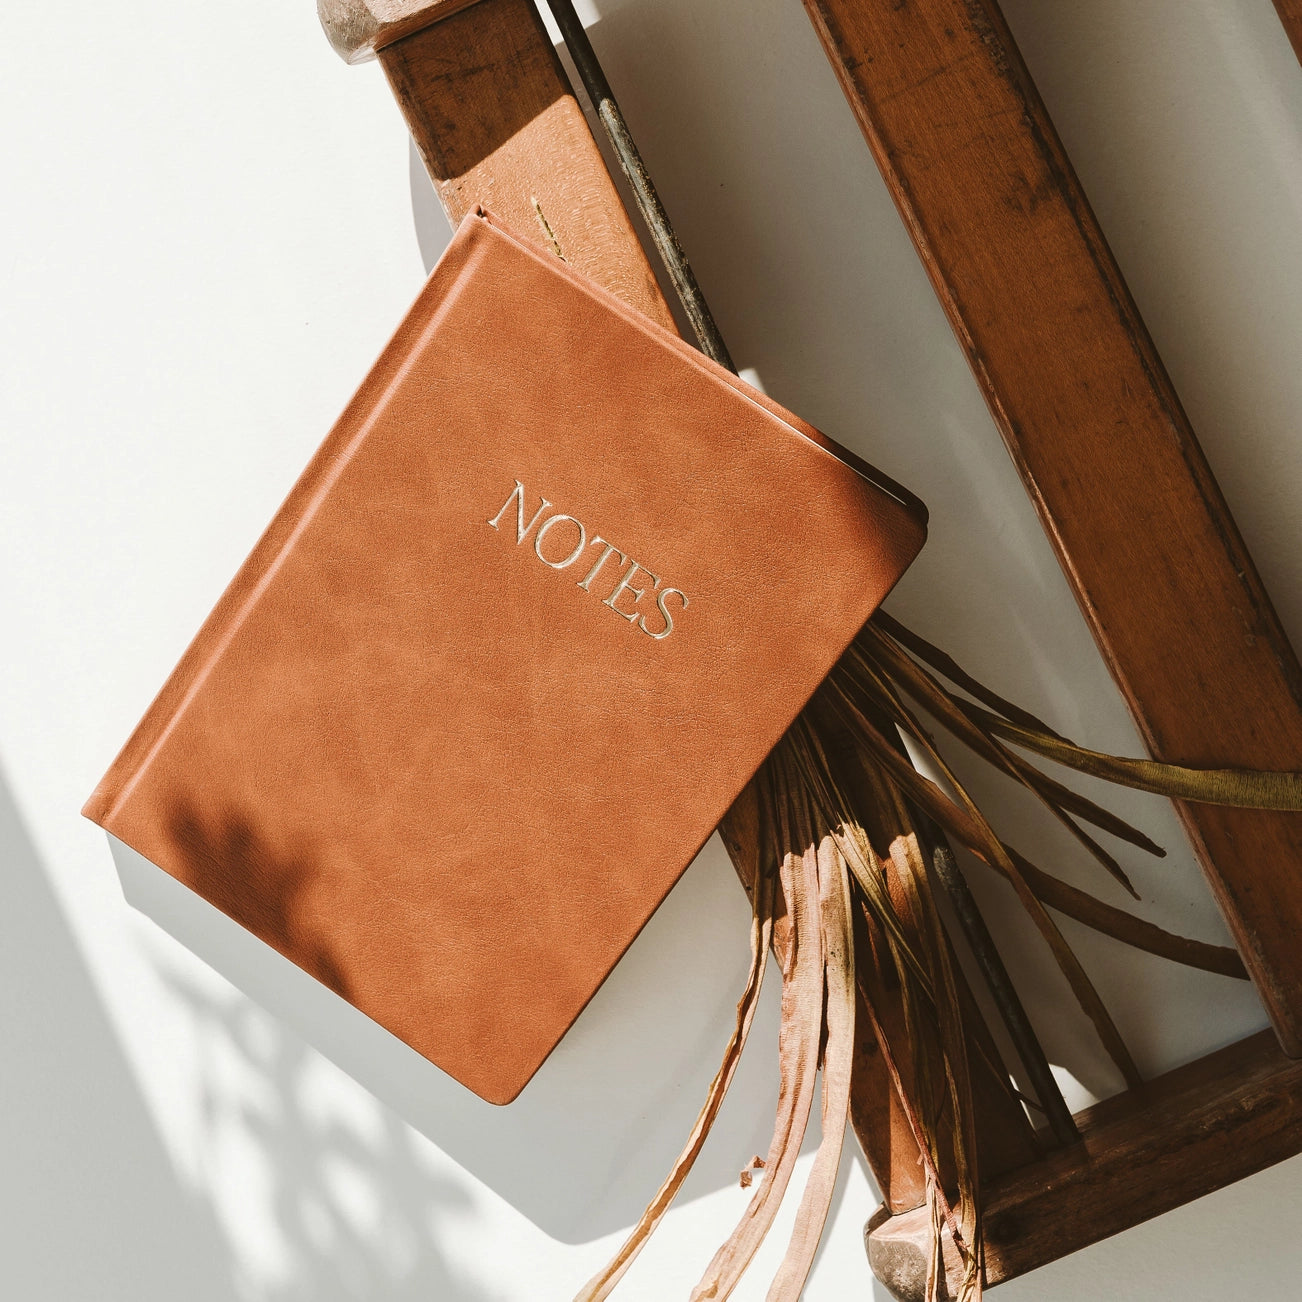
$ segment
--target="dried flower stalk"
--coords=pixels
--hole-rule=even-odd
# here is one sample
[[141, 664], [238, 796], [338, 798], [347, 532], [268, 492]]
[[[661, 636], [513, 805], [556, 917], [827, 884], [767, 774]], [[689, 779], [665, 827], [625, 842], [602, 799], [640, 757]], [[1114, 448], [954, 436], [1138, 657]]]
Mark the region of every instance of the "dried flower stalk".
[[[1012, 753], [1005, 742], [1067, 767], [1163, 795], [1274, 808], [1302, 808], [1302, 775], [1185, 768], [1108, 756], [1077, 746], [978, 684], [945, 656], [947, 686], [876, 617], [837, 666], [811, 706], [782, 740], [762, 770], [763, 857], [753, 888], [752, 963], [732, 1040], [687, 1146], [621, 1252], [579, 1296], [585, 1302], [606, 1297], [666, 1212], [717, 1115], [754, 1013], [764, 949], [774, 933], [773, 877], [780, 883], [789, 931], [784, 953], [778, 1115], [761, 1185], [691, 1296], [693, 1300], [728, 1298], [766, 1235], [790, 1181], [812, 1104], [815, 1065], [820, 1071], [823, 1139], [805, 1184], [792, 1238], [767, 1295], [771, 1302], [794, 1302], [804, 1287], [827, 1216], [847, 1121], [856, 985], [864, 995], [887, 1068], [919, 1150], [936, 1237], [928, 1287], [934, 1297], [945, 1274], [941, 1240], [947, 1235], [961, 1263], [958, 1302], [975, 1302], [982, 1296], [982, 1223], [971, 1073], [977, 1069], [964, 1019], [955, 959], [936, 904], [936, 886], [911, 811], [921, 809], [1012, 883], [1114, 1061], [1133, 1085], [1140, 1077], [1120, 1034], [1045, 906], [1061, 907], [1125, 941], [1208, 970], [1242, 976], [1229, 951], [1167, 934], [1052, 877], [1003, 844], [905, 699], [907, 695], [986, 762], [1033, 791], [1059, 820], [1080, 818], [1138, 848], [1160, 852], [1144, 835]], [[874, 777], [847, 793], [816, 727], [820, 709], [844, 718]], [[903, 1009], [905, 1034], [895, 1043], [874, 1003], [883, 990], [873, 966], [881, 960], [889, 971]], [[894, 725], [920, 748], [951, 788], [952, 795], [911, 767], [882, 728]], [[857, 954], [851, 924], [856, 909], [868, 922], [877, 954]]]

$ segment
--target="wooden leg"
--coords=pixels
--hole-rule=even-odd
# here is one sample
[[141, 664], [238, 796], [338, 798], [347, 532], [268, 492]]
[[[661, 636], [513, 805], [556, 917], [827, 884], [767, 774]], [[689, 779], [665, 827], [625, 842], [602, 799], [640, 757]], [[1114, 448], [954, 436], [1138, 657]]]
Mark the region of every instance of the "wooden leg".
[[[1153, 755], [1186, 764], [1302, 769], [1302, 672], [995, 0], [805, 0], [808, 11], [1098, 642]], [[1286, 1052], [1302, 1053], [1302, 948], [1295, 940], [1302, 914], [1302, 816], [1298, 815], [1184, 805], [1178, 811]]]
[[[1084, 1141], [990, 1185], [985, 1194], [986, 1276], [990, 1286], [1008, 1280], [1302, 1152], [1302, 1063], [1284, 1057], [1269, 1030], [1156, 1079], [1142, 1088], [1109, 1100], [1077, 1115]], [[891, 1216], [880, 1213], [864, 1232], [874, 1273], [900, 1300], [924, 1302], [930, 1222], [925, 1211]], [[957, 1281], [957, 1255], [948, 1253], [952, 1284]]]

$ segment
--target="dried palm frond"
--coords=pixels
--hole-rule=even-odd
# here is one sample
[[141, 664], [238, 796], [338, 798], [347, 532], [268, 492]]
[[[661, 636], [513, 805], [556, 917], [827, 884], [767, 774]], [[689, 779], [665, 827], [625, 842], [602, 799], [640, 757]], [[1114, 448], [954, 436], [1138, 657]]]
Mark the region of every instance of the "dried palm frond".
[[[981, 685], [929, 644], [880, 614], [866, 627], [756, 777], [762, 824], [752, 895], [752, 960], [733, 1035], [686, 1147], [619, 1254], [578, 1296], [585, 1302], [607, 1297], [661, 1220], [701, 1149], [732, 1078], [752, 1020], [770, 942], [780, 957], [783, 983], [778, 1114], [762, 1177], [733, 1233], [710, 1262], [691, 1299], [728, 1298], [769, 1230], [788, 1186], [812, 1108], [816, 1072], [821, 1074], [822, 1140], [806, 1181], [789, 1246], [768, 1293], [769, 1302], [794, 1302], [803, 1290], [828, 1213], [847, 1123], [857, 989], [918, 1152], [935, 1233], [929, 1287], [934, 1295], [946, 1270], [942, 1242], [947, 1237], [959, 1260], [958, 1302], [981, 1298], [983, 1250], [974, 1073], [1004, 1070], [975, 1041], [965, 1016], [961, 974], [937, 902], [942, 893], [928, 850], [937, 825], [1010, 881], [1126, 1083], [1138, 1084], [1139, 1072], [1096, 990], [1048, 912], [1052, 908], [1155, 954], [1229, 976], [1244, 976], [1235, 951], [1172, 935], [1046, 873], [1005, 844], [990, 825], [907, 701], [911, 701], [983, 760], [1036, 795], [1053, 817], [1076, 828], [1078, 842], [1113, 876], [1130, 884], [1113, 860], [1076, 819], [1150, 854], [1162, 849], [1111, 812], [1057, 782], [1009, 746], [1084, 773], [1173, 798], [1269, 808], [1302, 808], [1302, 775], [1188, 768], [1104, 755], [1081, 748]], [[949, 787], [947, 791], [912, 767], [899, 737], [918, 748]], [[833, 733], [858, 753], [851, 770], [826, 742]], [[855, 915], [872, 941], [866, 952], [855, 951]], [[886, 1016], [884, 997], [898, 1005], [901, 1017]]]

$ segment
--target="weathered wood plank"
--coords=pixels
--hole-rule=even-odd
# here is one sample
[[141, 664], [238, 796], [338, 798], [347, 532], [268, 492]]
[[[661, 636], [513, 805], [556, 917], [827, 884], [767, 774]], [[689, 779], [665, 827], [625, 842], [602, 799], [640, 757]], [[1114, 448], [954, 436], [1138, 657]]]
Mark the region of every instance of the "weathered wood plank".
[[[990, 1286], [1010, 1279], [1234, 1182], [1302, 1151], [1302, 1062], [1285, 1057], [1268, 1030], [1076, 1115], [1083, 1141], [991, 1185], [986, 1192], [986, 1276]], [[865, 1235], [874, 1272], [897, 1298], [919, 1302], [925, 1297], [926, 1261], [930, 1230], [925, 1210], [872, 1220]], [[957, 1259], [951, 1248], [947, 1253], [952, 1282], [957, 1280]]]
[[[1302, 671], [995, 0], [804, 0], [812, 20], [1113, 675], [1153, 755], [1186, 764], [1302, 769]], [[1289, 1053], [1302, 1053], [1302, 947], [1295, 942], [1302, 911], [1302, 816], [1184, 805], [1178, 810], [1278, 1034]]]
[[455, 223], [479, 203], [490, 210], [510, 228], [557, 253], [573, 266], [668, 328], [675, 328], [653, 273], [539, 17], [530, 0], [481, 0], [473, 5], [381, 49], [377, 54], [450, 219]]

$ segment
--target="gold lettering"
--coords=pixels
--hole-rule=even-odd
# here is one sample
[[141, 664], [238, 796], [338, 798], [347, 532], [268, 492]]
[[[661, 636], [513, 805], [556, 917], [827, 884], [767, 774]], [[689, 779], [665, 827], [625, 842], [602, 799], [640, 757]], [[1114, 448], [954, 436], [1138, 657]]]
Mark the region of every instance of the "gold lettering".
[[689, 600], [682, 591], [673, 587], [667, 587], [662, 590], [658, 591], [656, 597], [656, 605], [665, 623], [664, 629], [657, 633], [651, 633], [647, 628], [644, 615], [640, 617], [638, 622], [640, 629], [654, 640], [661, 640], [667, 637], [673, 630], [674, 624], [665, 603], [671, 594], [680, 597], [680, 608], [685, 609], [689, 604]]
[[[628, 566], [619, 576], [613, 590], [602, 603], [653, 640], [664, 640], [674, 631], [675, 625], [668, 603], [670, 597], [678, 597], [679, 610], [686, 610], [689, 599], [679, 588], [661, 586], [661, 579], [601, 536], [595, 535], [589, 540], [583, 522], [565, 512], [544, 518], [553, 505], [547, 498], [541, 498], [539, 507], [526, 522], [526, 488], [516, 479], [513, 489], [495, 516], [486, 522], [497, 531], [515, 504], [516, 544], [522, 544], [530, 534], [534, 534], [533, 549], [538, 559], [549, 568], [561, 570], [571, 567], [590, 546], [602, 549], [594, 564], [576, 586], [587, 593], [612, 556], [617, 556], [619, 567]], [[554, 526], [572, 524], [577, 531], [577, 539], [571, 551], [555, 561], [544, 555], [544, 541]], [[664, 626], [655, 633], [648, 627], [646, 615], [638, 609], [640, 601], [651, 592]], [[650, 580], [650, 585], [636, 586], [639, 575]], [[626, 592], [632, 596], [623, 609], [620, 604]]]
[[634, 607], [645, 593], [645, 589], [631, 587], [632, 580], [639, 570], [653, 580], [653, 590], [659, 586], [659, 578], [630, 558], [630, 568], [623, 574], [614, 590], [603, 603], [627, 621], [631, 622], [638, 618], [637, 610], [627, 612], [619, 609], [616, 603], [626, 590], [632, 592]]
[[[563, 514], [557, 514], [549, 519], [539, 529], [535, 539], [534, 548], [536, 556], [552, 569], [563, 569], [574, 563], [586, 548], [586, 529], [575, 517]], [[544, 538], [554, 525], [567, 521], [577, 525], [579, 536], [574, 548], [564, 559], [554, 562], [547, 559], [542, 552], [542, 545]]]
[[516, 480], [514, 489], [496, 516], [486, 522], [496, 530], [502, 518], [507, 512], [513, 501], [516, 501], [517, 527], [517, 545], [523, 541], [547, 509], [553, 504], [543, 497], [540, 506], [526, 526], [524, 519], [524, 502], [525, 490], [523, 484]]
[[601, 537], [596, 535], [589, 545], [595, 546], [599, 544], [604, 544], [604, 550], [584, 579], [577, 584], [580, 589], [588, 591], [592, 582], [612, 554], [619, 554], [621, 566], [628, 558], [625, 554]]

